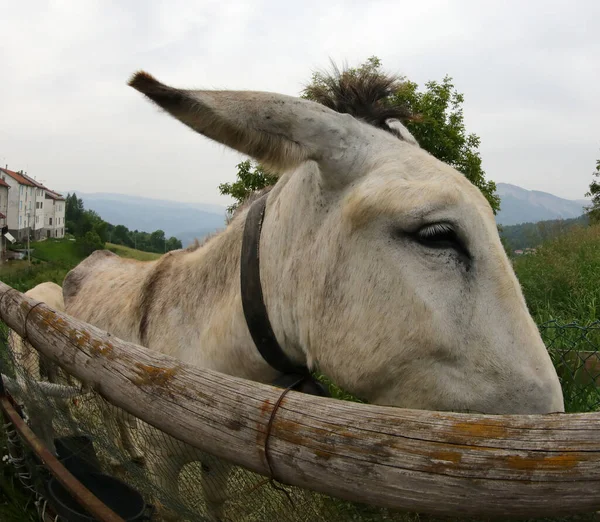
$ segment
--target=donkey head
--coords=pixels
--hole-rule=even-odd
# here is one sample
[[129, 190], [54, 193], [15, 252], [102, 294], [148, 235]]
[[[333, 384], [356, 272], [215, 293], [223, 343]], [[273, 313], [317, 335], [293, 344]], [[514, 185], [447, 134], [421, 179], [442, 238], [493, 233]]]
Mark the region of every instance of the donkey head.
[[166, 86], [141, 71], [129, 84], [197, 132], [256, 159], [284, 174], [269, 195], [261, 242], [261, 276], [267, 309], [278, 340], [291, 357], [320, 369], [343, 388], [373, 403], [413, 408], [504, 413], [543, 413], [564, 411], [562, 391], [552, 362], [528, 311], [517, 280], [500, 241], [491, 207], [478, 189], [461, 174], [421, 149], [401, 122], [387, 117], [382, 127], [307, 100], [267, 92], [183, 90]]

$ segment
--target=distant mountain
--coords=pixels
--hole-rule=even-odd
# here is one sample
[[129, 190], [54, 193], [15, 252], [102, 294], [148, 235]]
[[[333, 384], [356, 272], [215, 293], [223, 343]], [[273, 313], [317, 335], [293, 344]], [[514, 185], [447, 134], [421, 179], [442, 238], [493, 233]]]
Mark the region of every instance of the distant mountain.
[[225, 227], [226, 208], [216, 205], [197, 203], [188, 203], [109, 193], [88, 193], [72, 190], [60, 192], [65, 194], [75, 192], [83, 201], [84, 207], [95, 211], [106, 221], [115, 225], [119, 224], [124, 225], [130, 229], [151, 232], [160, 229], [164, 231], [167, 237], [174, 236], [181, 240], [184, 247], [192, 243], [196, 237], [199, 241], [206, 236]]
[[546, 220], [577, 218], [584, 213], [584, 206], [589, 205], [587, 200], [567, 200], [545, 192], [527, 190], [511, 184], [497, 183], [497, 192], [501, 199], [501, 209], [496, 216], [496, 221], [502, 225], [514, 225], [524, 223], [533, 223]]

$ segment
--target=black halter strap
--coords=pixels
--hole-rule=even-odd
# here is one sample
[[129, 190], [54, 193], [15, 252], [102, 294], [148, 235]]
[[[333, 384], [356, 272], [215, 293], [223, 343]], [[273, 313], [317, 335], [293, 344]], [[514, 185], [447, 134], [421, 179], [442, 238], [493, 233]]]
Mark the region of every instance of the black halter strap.
[[282, 374], [272, 383], [276, 386], [293, 389], [315, 395], [327, 396], [328, 394], [324, 387], [314, 379], [306, 366], [294, 364], [283, 351], [278, 342], [272, 328], [265, 305], [260, 277], [260, 254], [259, 247], [263, 222], [268, 194], [264, 194], [252, 204], [247, 214], [243, 236], [241, 256], [241, 295], [244, 314], [249, 331], [259, 352], [268, 364]]

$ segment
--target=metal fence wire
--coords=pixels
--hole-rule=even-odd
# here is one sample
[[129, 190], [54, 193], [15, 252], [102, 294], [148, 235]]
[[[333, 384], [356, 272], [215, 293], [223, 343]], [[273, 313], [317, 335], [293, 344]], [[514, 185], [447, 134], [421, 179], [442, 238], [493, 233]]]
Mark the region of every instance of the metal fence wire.
[[539, 325], [539, 329], [556, 368], [562, 386], [565, 402], [566, 411], [571, 413], [596, 411], [600, 409], [600, 320], [585, 325], [581, 325], [575, 322], [563, 324], [553, 320]]
[[[4, 324], [0, 322], [0, 368], [9, 392], [22, 409], [27, 424], [74, 475], [126, 520], [166, 520], [189, 521], [216, 520], [241, 522], [388, 521], [419, 521], [419, 516], [343, 501], [305, 489], [281, 485], [241, 467], [235, 467], [228, 473], [218, 472], [225, 463], [208, 455], [203, 461], [187, 464], [179, 475], [177, 495], [172, 488], [165, 488], [165, 476], [174, 481], [171, 470], [149, 466], [155, 456], [156, 440], [161, 432], [108, 403], [99, 395], [86, 389], [71, 376], [49, 363]], [[600, 321], [587, 325], [565, 324], [552, 321], [539, 326], [556, 368], [564, 390], [566, 407], [568, 412], [584, 412], [600, 410]], [[51, 476], [42, 464], [19, 438], [11, 424], [5, 424], [0, 439], [4, 464], [9, 464], [41, 512], [53, 512], [53, 519], [66, 521], [93, 520]], [[160, 449], [162, 456], [176, 453], [173, 438], [164, 435]], [[124, 436], [115, 420], [120, 414], [132, 429]], [[111, 416], [102, 415], [104, 408], [110, 408]], [[150, 437], [154, 442], [149, 445], [145, 443]]]

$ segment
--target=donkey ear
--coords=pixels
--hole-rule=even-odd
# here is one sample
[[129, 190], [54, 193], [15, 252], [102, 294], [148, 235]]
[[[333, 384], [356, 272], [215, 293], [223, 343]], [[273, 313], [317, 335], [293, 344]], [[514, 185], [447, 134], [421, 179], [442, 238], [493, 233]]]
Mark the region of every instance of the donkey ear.
[[417, 141], [407, 128], [404, 125], [399, 119], [391, 118], [387, 119], [385, 123], [390, 131], [396, 135], [402, 140], [417, 146], [420, 147]]
[[128, 83], [170, 114], [199, 133], [254, 158], [264, 164], [278, 170], [287, 170], [307, 160], [317, 161], [324, 171], [350, 173], [351, 167], [357, 163], [356, 155], [365, 150], [365, 144], [373, 134], [365, 132], [363, 125], [350, 116], [338, 113], [320, 104], [303, 99], [272, 93], [248, 91], [225, 91], [183, 90], [164, 85], [145, 72], [137, 72]]

